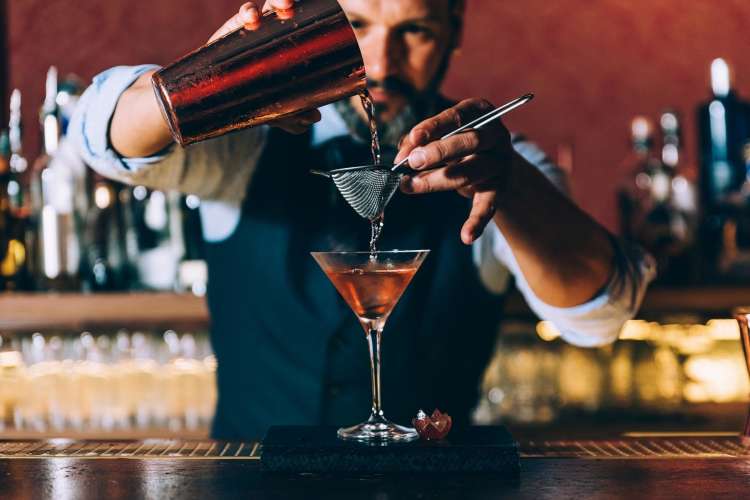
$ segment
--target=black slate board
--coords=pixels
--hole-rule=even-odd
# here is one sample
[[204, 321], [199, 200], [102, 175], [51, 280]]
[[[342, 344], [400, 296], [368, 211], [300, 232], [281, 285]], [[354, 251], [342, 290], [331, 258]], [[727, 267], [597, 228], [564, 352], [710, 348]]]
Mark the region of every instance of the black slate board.
[[335, 427], [276, 426], [270, 428], [262, 442], [261, 461], [263, 470], [270, 472], [303, 473], [380, 473], [403, 472], [434, 473], [492, 473], [501, 477], [518, 478], [520, 468], [518, 444], [503, 426], [477, 426], [453, 430], [446, 440], [435, 442], [420, 441], [384, 446], [374, 446], [337, 439]]

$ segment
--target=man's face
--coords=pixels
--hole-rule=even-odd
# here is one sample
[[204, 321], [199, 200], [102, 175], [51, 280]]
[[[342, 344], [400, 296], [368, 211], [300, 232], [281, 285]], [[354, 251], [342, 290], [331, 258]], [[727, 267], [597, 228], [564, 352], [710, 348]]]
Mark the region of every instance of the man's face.
[[368, 88], [379, 111], [378, 116], [381, 121], [386, 121], [396, 116], [412, 98], [432, 88], [450, 50], [455, 46], [458, 36], [458, 14], [451, 6], [452, 0], [339, 0], [354, 28], [364, 60], [368, 81]]

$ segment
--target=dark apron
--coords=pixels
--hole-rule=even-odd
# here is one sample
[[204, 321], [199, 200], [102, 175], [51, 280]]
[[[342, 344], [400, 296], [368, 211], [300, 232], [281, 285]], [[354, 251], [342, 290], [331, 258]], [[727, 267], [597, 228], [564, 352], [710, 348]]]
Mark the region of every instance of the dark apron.
[[[209, 268], [208, 300], [211, 316], [211, 339], [218, 362], [218, 404], [211, 435], [224, 439], [249, 439], [262, 437], [269, 425], [309, 424], [352, 425], [367, 418], [371, 404], [368, 352], [361, 326], [309, 253], [318, 250], [367, 250], [369, 224], [354, 213], [327, 179], [308, 174], [310, 168], [329, 169], [369, 162], [369, 148], [345, 136], [313, 149], [309, 135], [293, 136], [272, 128], [268, 143], [251, 181], [238, 227], [227, 240], [206, 245]], [[452, 192], [410, 197], [398, 192], [388, 208], [380, 249], [428, 249], [432, 250], [389, 319], [383, 334], [382, 395], [385, 416], [406, 425], [420, 408], [430, 411], [436, 407], [451, 414], [457, 426], [468, 422], [471, 411], [478, 401], [480, 378], [492, 352], [502, 299], [487, 292], [480, 281], [470, 247], [460, 242], [460, 229], [470, 210], [467, 200]]]

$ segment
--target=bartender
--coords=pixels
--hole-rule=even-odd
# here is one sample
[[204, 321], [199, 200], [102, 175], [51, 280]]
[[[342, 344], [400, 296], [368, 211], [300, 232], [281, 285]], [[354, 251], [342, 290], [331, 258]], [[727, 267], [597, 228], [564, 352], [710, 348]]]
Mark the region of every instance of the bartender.
[[[383, 361], [384, 408], [395, 422], [409, 422], [419, 408], [438, 408], [453, 415], [455, 425], [467, 424], [478, 400], [480, 378], [492, 352], [510, 277], [538, 316], [553, 322], [568, 342], [580, 346], [599, 346], [615, 340], [623, 323], [635, 314], [654, 271], [651, 258], [614, 237], [566, 197], [565, 174], [531, 143], [510, 133], [499, 123], [442, 140], [444, 134], [491, 109], [488, 101], [476, 98], [454, 103], [440, 95], [439, 89], [453, 53], [460, 46], [465, 7], [463, 0], [338, 0], [352, 23], [364, 58], [369, 90], [375, 102], [385, 163], [404, 159], [421, 173], [406, 180], [388, 208], [380, 248], [431, 249], [429, 257], [390, 318]], [[173, 190], [199, 195], [207, 252], [212, 343], [218, 362], [218, 400], [212, 435], [224, 439], [257, 439], [271, 424], [349, 424], [362, 420], [370, 397], [368, 354], [361, 327], [308, 252], [315, 250], [366, 250], [370, 226], [353, 212], [328, 180], [310, 176], [309, 168], [332, 169], [370, 162], [370, 137], [358, 97], [266, 125], [183, 147], [174, 144], [149, 82], [156, 65], [113, 68], [97, 76], [82, 98], [70, 130], [84, 158], [97, 171], [116, 180], [162, 190]], [[293, 0], [272, 0], [264, 5], [248, 2], [212, 36], [211, 41], [237, 28], [257, 28], [263, 10], [293, 8]]]

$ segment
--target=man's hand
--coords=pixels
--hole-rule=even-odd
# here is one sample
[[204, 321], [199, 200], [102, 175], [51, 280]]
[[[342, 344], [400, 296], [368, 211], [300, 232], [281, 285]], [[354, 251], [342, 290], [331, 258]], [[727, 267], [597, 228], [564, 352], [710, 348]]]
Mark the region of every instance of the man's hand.
[[491, 220], [500, 228], [528, 284], [541, 301], [555, 307], [572, 307], [590, 300], [605, 286], [613, 273], [614, 249], [606, 231], [548, 181], [540, 171], [514, 151], [507, 129], [497, 120], [479, 130], [468, 131], [444, 140], [439, 139], [461, 125], [486, 113], [492, 106], [486, 101], [474, 99], [465, 101], [419, 124], [404, 138], [396, 162], [408, 156], [410, 166], [421, 172], [403, 181], [402, 190], [408, 193], [422, 193], [453, 190], [474, 200], [471, 212], [461, 231], [461, 238], [466, 245], [476, 240]]
[[[263, 6], [262, 10], [258, 8], [258, 2], [246, 2], [240, 7], [239, 11], [215, 32], [208, 41], [210, 43], [238, 29], [243, 28], [250, 30], [256, 30], [260, 25], [263, 13], [274, 9], [279, 17], [289, 16], [294, 5], [294, 0], [267, 0]], [[321, 116], [318, 110], [312, 110], [275, 121], [269, 124], [291, 133], [298, 134], [304, 133], [312, 124], [320, 121]]]
[[407, 193], [424, 193], [453, 190], [473, 200], [471, 212], [461, 231], [463, 243], [470, 244], [478, 238], [495, 214], [499, 194], [506, 186], [514, 156], [509, 133], [498, 119], [479, 130], [469, 130], [444, 140], [439, 138], [494, 108], [487, 100], [468, 99], [417, 125], [403, 140], [396, 161], [400, 161], [408, 156], [409, 166], [421, 173], [412, 177], [407, 177], [402, 184], [402, 190]]
[[293, 8], [294, 4], [294, 0], [267, 0], [263, 6], [262, 10], [258, 8], [258, 2], [247, 2], [242, 5], [237, 13], [220, 27], [211, 37], [208, 41], [210, 43], [242, 27], [249, 30], [257, 29], [260, 24], [263, 12], [274, 10], [282, 13]]

